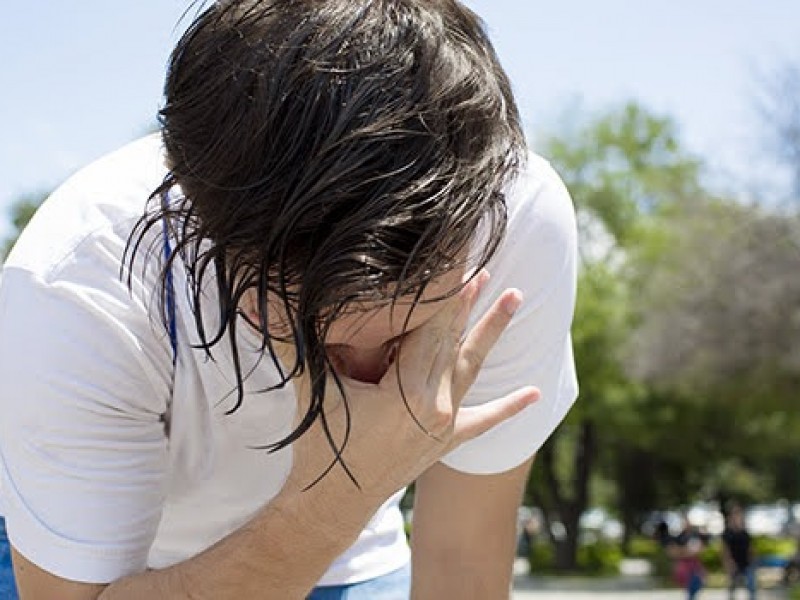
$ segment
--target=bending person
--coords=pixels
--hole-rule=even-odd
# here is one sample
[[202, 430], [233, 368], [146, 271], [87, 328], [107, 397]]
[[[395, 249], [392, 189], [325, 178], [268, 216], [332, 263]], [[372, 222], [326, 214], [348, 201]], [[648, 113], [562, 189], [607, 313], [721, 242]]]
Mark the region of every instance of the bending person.
[[[453, 0], [293, 1], [224, 0], [212, 4], [193, 22], [173, 52], [166, 81], [160, 134], [136, 141], [79, 172], [44, 202], [5, 264], [0, 299], [0, 488], [18, 588], [24, 600], [44, 598], [330, 598], [502, 598], [508, 593], [515, 542], [515, 517], [533, 455], [568, 411], [577, 393], [569, 333], [575, 296], [576, 259], [574, 214], [568, 194], [547, 162], [527, 152], [510, 87], [477, 16]], [[411, 553], [397, 504], [406, 485], [417, 481]]]

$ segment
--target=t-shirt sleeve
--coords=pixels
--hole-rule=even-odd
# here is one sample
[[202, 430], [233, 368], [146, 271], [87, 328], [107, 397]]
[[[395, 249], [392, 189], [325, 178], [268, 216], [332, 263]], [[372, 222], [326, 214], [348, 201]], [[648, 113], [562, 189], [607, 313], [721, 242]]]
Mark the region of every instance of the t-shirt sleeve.
[[74, 581], [105, 583], [145, 569], [147, 558], [161, 515], [167, 459], [167, 440], [162, 419], [170, 392], [171, 364], [169, 342], [161, 340], [144, 304], [134, 301], [125, 284], [117, 280], [117, 258], [100, 252], [89, 264], [77, 261], [71, 277], [46, 281], [22, 268], [5, 268], [0, 294], [0, 513], [6, 517], [10, 542], [23, 556], [47, 571]]
[[509, 221], [504, 241], [488, 266], [491, 278], [476, 304], [470, 321], [474, 324], [503, 290], [512, 287], [522, 290], [523, 302], [503, 335], [487, 357], [480, 374], [462, 404], [468, 406], [494, 401], [526, 385], [536, 386], [542, 394], [536, 403], [482, 435], [463, 444], [443, 459], [445, 464], [459, 471], [480, 474], [503, 472], [521, 464], [537, 451], [565, 416], [576, 398], [578, 389], [570, 335], [576, 293], [577, 239], [574, 210], [569, 194], [558, 176], [544, 160], [532, 156], [527, 171], [512, 189], [509, 199]]

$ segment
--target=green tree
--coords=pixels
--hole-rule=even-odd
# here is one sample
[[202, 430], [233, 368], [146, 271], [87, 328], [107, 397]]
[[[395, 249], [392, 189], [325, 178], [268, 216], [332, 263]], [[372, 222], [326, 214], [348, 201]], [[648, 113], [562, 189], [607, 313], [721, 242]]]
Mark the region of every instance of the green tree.
[[31, 219], [48, 194], [44, 192], [25, 194], [14, 201], [10, 208], [11, 223], [14, 229], [11, 235], [2, 242], [2, 247], [0, 247], [0, 259], [4, 260], [10, 252], [19, 236], [24, 228]]
[[693, 425], [702, 424], [702, 430], [694, 432], [703, 456], [687, 464], [705, 472], [705, 494], [724, 499], [733, 495], [754, 502], [775, 494], [797, 499], [798, 482], [790, 473], [799, 449], [800, 421], [794, 406], [800, 378], [800, 283], [795, 275], [800, 264], [800, 217], [759, 206], [745, 206], [729, 201], [710, 199], [661, 217], [664, 237], [668, 242], [648, 264], [648, 277], [640, 280], [638, 299], [639, 323], [632, 338], [629, 362], [631, 372], [651, 389], [690, 398], [693, 421], [681, 424], [691, 434]]
[[630, 328], [626, 322], [627, 314], [626, 289], [620, 278], [600, 263], [584, 266], [580, 278], [573, 341], [581, 385], [580, 399], [552, 440], [541, 449], [528, 488], [532, 499], [543, 508], [546, 522], [557, 520], [563, 524], [566, 536], [555, 538], [557, 568], [571, 570], [576, 568], [579, 534], [579, 519], [589, 505], [591, 480], [604, 442], [603, 431], [608, 425], [607, 419], [612, 411], [618, 416], [632, 390], [622, 371], [620, 355], [625, 335]]
[[[552, 441], [540, 451], [528, 488], [530, 497], [544, 508], [546, 520], [562, 522], [566, 535], [560, 539], [554, 538], [558, 568], [567, 570], [576, 568], [580, 516], [591, 503], [591, 482], [601, 467], [611, 473], [627, 470], [638, 456], [636, 449], [654, 446], [655, 433], [642, 419], [642, 405], [651, 397], [626, 374], [625, 349], [634, 326], [631, 298], [637, 293], [633, 256], [644, 248], [656, 252], [659, 236], [652, 222], [660, 213], [677, 204], [687, 202], [699, 191], [700, 163], [679, 147], [677, 127], [671, 120], [651, 114], [633, 102], [589, 119], [571, 114], [569, 122], [580, 124], [547, 141], [543, 150], [556, 167], [574, 197], [578, 219], [582, 261], [573, 337], [576, 361], [581, 385], [580, 399]], [[635, 495], [650, 506], [655, 492], [641, 489]], [[616, 495], [627, 500], [635, 496], [621, 491]], [[630, 485], [640, 482], [628, 477]]]

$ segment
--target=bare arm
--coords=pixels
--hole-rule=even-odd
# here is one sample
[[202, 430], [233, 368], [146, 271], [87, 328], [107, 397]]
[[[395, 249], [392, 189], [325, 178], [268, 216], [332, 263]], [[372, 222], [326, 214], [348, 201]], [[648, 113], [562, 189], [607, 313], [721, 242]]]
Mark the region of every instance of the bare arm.
[[[22, 600], [64, 599], [68, 600], [165, 599], [218, 600], [248, 598], [299, 600], [305, 597], [335, 557], [349, 547], [383, 501], [418, 476], [450, 450], [516, 414], [538, 398], [538, 390], [525, 387], [487, 406], [460, 408], [460, 403], [479, 371], [483, 360], [508, 324], [521, 299], [513, 289], [503, 293], [460, 345], [459, 342], [477, 292], [485, 277], [477, 277], [424, 326], [410, 333], [404, 340], [398, 368], [390, 370], [377, 386], [341, 379], [347, 390], [352, 431], [343, 458], [362, 486], [357, 490], [342, 469], [336, 468], [307, 491], [300, 491], [317, 478], [333, 457], [319, 421], [293, 445], [294, 463], [289, 480], [280, 494], [243, 527], [200, 554], [172, 567], [136, 574], [104, 586], [67, 581], [46, 572], [15, 554], [15, 571]], [[340, 397], [325, 398], [327, 424], [335, 439], [343, 439], [348, 416]], [[301, 377], [297, 384], [299, 402], [308, 397], [308, 381]], [[402, 376], [408, 409], [400, 396], [399, 380]]]
[[189, 598], [195, 599], [256, 598], [287, 600], [304, 598], [326, 570], [327, 566], [354, 541], [378, 506], [350, 489], [337, 489], [338, 482], [331, 478], [299, 496], [278, 497], [246, 525], [199, 555], [166, 569], [148, 571], [127, 577], [106, 586], [69, 581], [48, 573], [14, 551], [13, 562], [21, 600], [56, 599], [64, 600]]
[[415, 496], [414, 526], [411, 538], [413, 567], [412, 599], [417, 600], [432, 600], [444, 598], [457, 598], [464, 600], [492, 598], [496, 599], [507, 598], [509, 594], [516, 537], [516, 516], [532, 460], [504, 473], [489, 475], [470, 475], [453, 470], [440, 463], [430, 468], [418, 479]]

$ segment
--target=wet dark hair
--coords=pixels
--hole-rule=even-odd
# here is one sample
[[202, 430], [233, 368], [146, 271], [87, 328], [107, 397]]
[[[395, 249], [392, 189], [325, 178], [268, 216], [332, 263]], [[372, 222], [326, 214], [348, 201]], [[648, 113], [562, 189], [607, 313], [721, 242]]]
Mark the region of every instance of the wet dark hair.
[[[340, 449], [328, 431], [323, 402], [329, 373], [338, 384], [325, 348], [327, 329], [343, 312], [363, 303], [382, 306], [410, 294], [417, 304], [430, 281], [463, 264], [479, 225], [487, 240], [473, 266], [482, 267], [493, 254], [504, 232], [506, 217], [503, 192], [524, 156], [524, 141], [511, 89], [478, 16], [454, 0], [225, 0], [210, 5], [193, 22], [171, 54], [160, 121], [170, 171], [129, 240], [128, 260], [131, 265], [148, 231], [168, 222], [176, 250], [162, 271], [162, 298], [168, 293], [166, 277], [175, 259], [183, 262], [201, 346], [209, 353], [228, 334], [238, 383], [235, 411], [242, 401], [244, 379], [236, 343], [242, 296], [249, 288], [257, 291], [264, 354], [269, 354], [282, 376], [282, 385], [308, 368], [311, 384], [311, 403], [298, 428], [268, 449], [280, 449], [300, 437], [319, 417], [339, 460]], [[279, 334], [266, 330], [272, 306], [267, 297], [278, 298], [298, 360], [284, 373], [272, 347]], [[217, 285], [219, 322], [209, 331], [200, 311], [209, 277]]]

